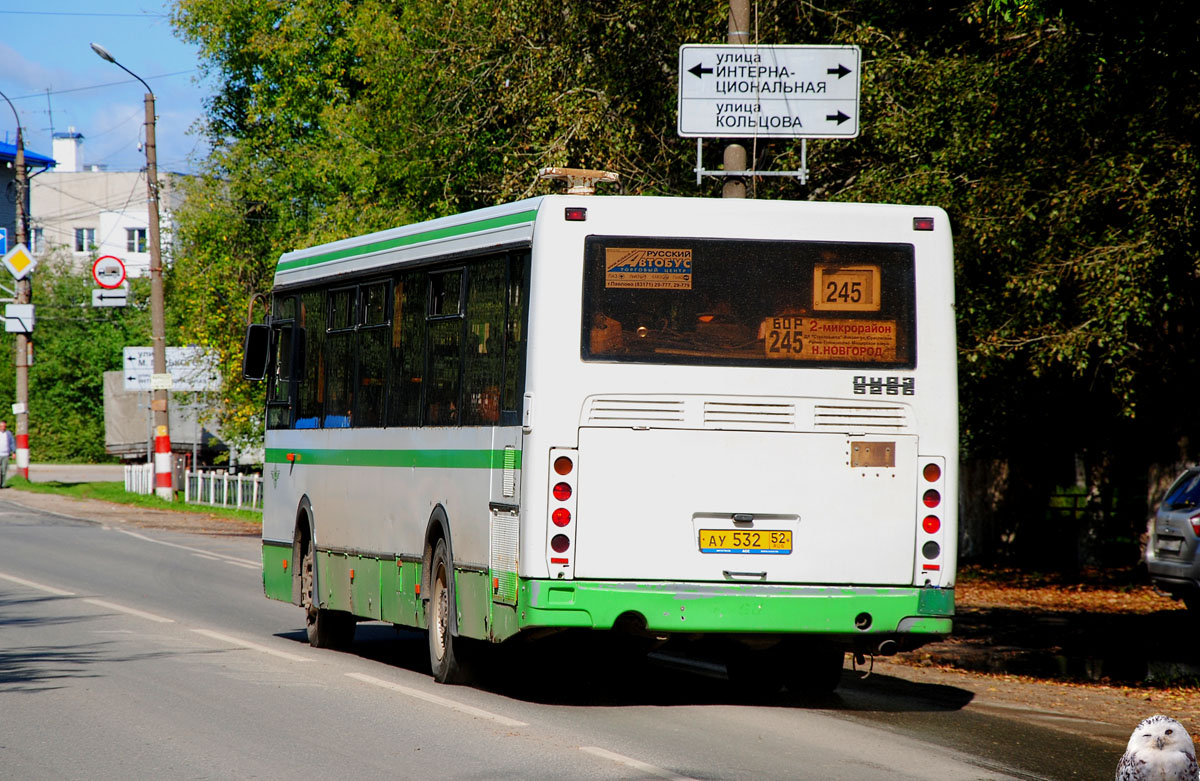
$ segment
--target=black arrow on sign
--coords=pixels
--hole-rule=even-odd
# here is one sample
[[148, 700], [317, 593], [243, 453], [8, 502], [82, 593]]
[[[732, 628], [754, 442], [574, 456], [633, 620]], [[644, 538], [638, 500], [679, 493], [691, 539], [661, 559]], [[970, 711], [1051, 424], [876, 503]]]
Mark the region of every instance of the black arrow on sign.
[[826, 118], [827, 121], [836, 121], [838, 125], [839, 125], [851, 118], [839, 110], [836, 115], [827, 115]]
[[847, 67], [839, 63], [839, 66], [835, 69], [827, 69], [827, 74], [836, 74], [839, 79], [852, 72]]
[[701, 63], [697, 63], [694, 67], [687, 71], [699, 78], [704, 74], [709, 74], [713, 73], [713, 68], [705, 68]]

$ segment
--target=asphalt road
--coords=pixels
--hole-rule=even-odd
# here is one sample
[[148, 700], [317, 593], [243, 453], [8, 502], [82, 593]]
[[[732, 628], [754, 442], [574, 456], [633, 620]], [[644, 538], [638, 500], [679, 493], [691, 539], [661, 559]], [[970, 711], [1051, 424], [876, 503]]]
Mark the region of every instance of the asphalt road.
[[92, 523], [30, 510], [0, 498], [0, 777], [29, 779], [206, 777], [225, 778], [335, 777], [558, 778], [723, 778], [879, 779], [1107, 778], [1115, 766], [1110, 746], [1012, 714], [999, 714], [972, 707], [970, 693], [949, 687], [920, 686], [878, 675], [861, 682], [848, 674], [837, 696], [816, 703], [747, 701], [713, 666], [662, 656], [618, 669], [580, 646], [550, 644], [529, 658], [497, 657], [487, 683], [479, 687], [440, 687], [429, 678], [424, 635], [377, 624], [360, 625], [358, 642], [348, 654], [312, 649], [305, 643], [300, 610], [262, 597], [257, 544], [254, 539], [209, 537]]

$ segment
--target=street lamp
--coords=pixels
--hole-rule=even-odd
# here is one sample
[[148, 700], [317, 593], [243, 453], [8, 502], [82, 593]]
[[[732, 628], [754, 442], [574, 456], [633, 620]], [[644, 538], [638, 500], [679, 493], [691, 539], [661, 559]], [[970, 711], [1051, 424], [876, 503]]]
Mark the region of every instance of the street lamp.
[[91, 42], [91, 49], [103, 59], [116, 65], [139, 81], [146, 88], [145, 105], [147, 184], [149, 221], [151, 294], [153, 386], [151, 406], [154, 418], [156, 494], [167, 501], [173, 501], [171, 450], [169, 433], [168, 396], [169, 375], [166, 367], [163, 274], [160, 246], [159, 201], [156, 160], [155, 121], [155, 96], [147, 83], [119, 62], [102, 46]]

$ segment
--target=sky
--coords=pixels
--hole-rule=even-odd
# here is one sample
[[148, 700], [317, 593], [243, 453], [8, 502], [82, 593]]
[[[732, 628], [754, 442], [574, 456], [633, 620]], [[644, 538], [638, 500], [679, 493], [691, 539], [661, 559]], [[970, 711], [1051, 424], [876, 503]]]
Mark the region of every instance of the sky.
[[[100, 43], [119, 62], [148, 83], [156, 97], [157, 164], [160, 171], [196, 173], [208, 148], [193, 127], [203, 114], [204, 98], [213, 92], [201, 83], [196, 48], [175, 36], [169, 20], [169, 0], [0, 0], [0, 90], [11, 100], [21, 119], [26, 149], [52, 158], [52, 133], [73, 129], [83, 135], [82, 163], [102, 165], [109, 170], [137, 170], [145, 167], [144, 87], [116, 65], [103, 60], [90, 49], [90, 42]], [[15, 142], [15, 125], [11, 110], [0, 99], [0, 139]]]

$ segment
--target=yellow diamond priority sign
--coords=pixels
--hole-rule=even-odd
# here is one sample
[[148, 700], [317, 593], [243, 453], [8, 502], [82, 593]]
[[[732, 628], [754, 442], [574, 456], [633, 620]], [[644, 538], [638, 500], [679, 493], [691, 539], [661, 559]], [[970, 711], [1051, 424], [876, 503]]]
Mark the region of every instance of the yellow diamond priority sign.
[[36, 265], [35, 259], [24, 244], [19, 243], [3, 257], [3, 264], [16, 280], [23, 279], [31, 273]]

